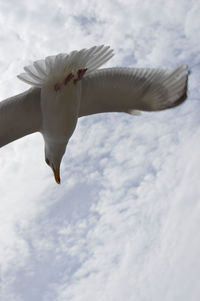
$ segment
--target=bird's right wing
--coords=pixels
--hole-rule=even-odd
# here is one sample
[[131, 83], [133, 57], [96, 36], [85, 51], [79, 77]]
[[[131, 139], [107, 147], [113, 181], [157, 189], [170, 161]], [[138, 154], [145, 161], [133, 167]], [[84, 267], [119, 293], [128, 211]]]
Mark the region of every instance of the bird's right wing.
[[41, 126], [41, 120], [40, 97], [40, 88], [32, 88], [27, 91], [23, 93], [7, 99], [0, 102], [0, 147], [1, 147], [15, 140], [24, 136], [40, 130]]
[[133, 114], [135, 110], [144, 111], [157, 111], [167, 109], [176, 106], [184, 101], [187, 96], [187, 86], [188, 70], [187, 66], [183, 65], [171, 71], [167, 70], [140, 68], [111, 68], [98, 70], [83, 78], [82, 83], [82, 94], [79, 117], [96, 113], [111, 112], [125, 112]]

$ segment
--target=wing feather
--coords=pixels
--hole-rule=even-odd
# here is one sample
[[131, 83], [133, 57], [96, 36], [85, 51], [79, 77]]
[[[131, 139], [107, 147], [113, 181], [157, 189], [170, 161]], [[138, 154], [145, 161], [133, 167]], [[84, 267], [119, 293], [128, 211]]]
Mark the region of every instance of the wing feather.
[[106, 112], [130, 112], [134, 110], [138, 111], [157, 111], [167, 109], [176, 106], [185, 100], [187, 96], [187, 89], [188, 69], [186, 65], [182, 65], [172, 71], [159, 69], [137, 68], [110, 68], [98, 70], [88, 75], [83, 79], [82, 86], [82, 96], [79, 117], [92, 114]]
[[24, 136], [35, 132], [40, 131], [42, 120], [40, 105], [40, 89], [36, 88], [32, 88], [27, 91], [21, 94], [12, 97], [0, 102], [0, 147], [1, 147], [15, 140]]

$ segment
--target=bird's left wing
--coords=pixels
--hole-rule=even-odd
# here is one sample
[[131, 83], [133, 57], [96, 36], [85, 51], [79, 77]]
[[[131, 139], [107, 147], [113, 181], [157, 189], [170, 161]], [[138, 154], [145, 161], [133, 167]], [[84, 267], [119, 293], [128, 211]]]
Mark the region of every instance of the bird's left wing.
[[187, 86], [188, 70], [187, 66], [183, 65], [172, 70], [168, 70], [141, 68], [111, 68], [98, 70], [83, 78], [82, 83], [82, 94], [79, 117], [96, 113], [111, 112], [125, 112], [133, 114], [136, 111], [157, 111], [167, 109], [176, 106], [185, 100], [187, 96]]
[[11, 142], [24, 136], [35, 132], [40, 131], [41, 125], [41, 120], [40, 97], [40, 88], [32, 88], [27, 91], [23, 93], [7, 99], [0, 102], [0, 147], [1, 147]]

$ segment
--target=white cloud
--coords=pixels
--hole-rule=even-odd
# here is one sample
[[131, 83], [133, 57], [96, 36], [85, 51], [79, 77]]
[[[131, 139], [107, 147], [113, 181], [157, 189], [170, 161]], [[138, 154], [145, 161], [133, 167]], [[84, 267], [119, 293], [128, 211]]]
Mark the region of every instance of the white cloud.
[[198, 283], [200, 264], [199, 259], [200, 243], [198, 234], [200, 209], [199, 202], [200, 196], [199, 181], [199, 136], [200, 132], [199, 121], [199, 58], [198, 34], [200, 5], [195, 1], [188, 2], [160, 1], [107, 1], [102, 2], [90, 1], [90, 5], [85, 1], [52, 1], [48, 4], [41, 0], [28, 3], [21, 1], [0, 2], [0, 22], [1, 26], [0, 41], [1, 99], [23, 91], [27, 86], [14, 78], [26, 63], [50, 54], [77, 49], [103, 43], [111, 45], [115, 50], [116, 55], [108, 65], [126, 65], [170, 67], [183, 63], [193, 66], [189, 84], [190, 88], [189, 99], [183, 106], [166, 112], [143, 114], [139, 117], [133, 117], [120, 114], [108, 114], [92, 116], [80, 119], [76, 130], [69, 144], [62, 168], [62, 186], [56, 186], [51, 172], [44, 163], [43, 142], [41, 136], [37, 134], [22, 139], [2, 148], [0, 159], [1, 171], [0, 190], [1, 194], [0, 227], [0, 274], [1, 280], [0, 299], [7, 301], [40, 300], [97, 300], [165, 300], [198, 301], [200, 296]]

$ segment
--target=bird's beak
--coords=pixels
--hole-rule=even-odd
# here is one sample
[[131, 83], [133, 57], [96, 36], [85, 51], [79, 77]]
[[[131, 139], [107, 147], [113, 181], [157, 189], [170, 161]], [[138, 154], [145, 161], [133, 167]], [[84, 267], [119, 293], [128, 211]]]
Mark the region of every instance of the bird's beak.
[[58, 170], [54, 170], [56, 169], [52, 168], [53, 170], [55, 180], [57, 184], [60, 184], [61, 183], [60, 176], [60, 171]]

